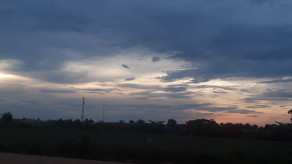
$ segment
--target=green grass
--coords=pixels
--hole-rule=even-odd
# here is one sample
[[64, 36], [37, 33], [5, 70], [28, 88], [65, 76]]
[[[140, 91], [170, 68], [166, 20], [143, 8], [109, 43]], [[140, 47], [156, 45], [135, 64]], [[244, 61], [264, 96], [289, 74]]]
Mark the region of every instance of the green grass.
[[27, 129], [5, 128], [1, 128], [0, 141], [0, 151], [27, 154], [37, 154], [55, 156], [104, 160], [122, 161], [142, 163], [166, 162], [179, 163], [245, 163], [271, 163], [275, 164], [279, 163], [292, 163], [292, 142], [283, 142], [256, 140], [250, 140], [245, 138], [239, 139], [200, 137], [179, 136], [175, 135], [136, 132], [122, 131], [111, 131], [59, 129], [37, 129], [31, 128]]

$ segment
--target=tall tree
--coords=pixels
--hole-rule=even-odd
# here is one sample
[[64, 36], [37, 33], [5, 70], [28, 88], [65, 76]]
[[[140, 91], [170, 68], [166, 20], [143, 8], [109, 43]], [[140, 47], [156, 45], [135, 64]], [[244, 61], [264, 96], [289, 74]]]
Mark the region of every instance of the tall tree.
[[4, 113], [2, 114], [1, 123], [5, 124], [3, 125], [8, 125], [12, 124], [13, 120], [13, 117], [11, 113], [9, 112]]
[[167, 123], [167, 127], [175, 128], [173, 127], [175, 127], [177, 123], [176, 120], [172, 119], [168, 119]]
[[292, 110], [291, 108], [288, 112], [288, 114], [291, 114], [291, 119], [290, 117], [291, 124], [292, 122]]

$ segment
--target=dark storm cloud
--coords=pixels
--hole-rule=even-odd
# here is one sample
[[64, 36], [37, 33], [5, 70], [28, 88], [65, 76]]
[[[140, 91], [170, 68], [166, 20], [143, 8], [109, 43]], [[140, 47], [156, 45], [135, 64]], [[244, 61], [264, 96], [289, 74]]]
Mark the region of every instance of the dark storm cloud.
[[259, 78], [277, 78], [285, 76], [291, 76], [292, 73], [290, 71], [292, 68], [291, 61], [290, 59], [278, 61], [277, 60], [273, 61], [253, 60], [237, 59], [231, 62], [227, 57], [224, 61], [214, 61], [210, 60], [205, 62], [208, 64], [203, 65], [197, 69], [192, 69], [172, 71], [166, 71], [167, 75], [161, 78], [163, 82], [170, 82], [186, 78], [192, 78], [194, 83], [206, 82], [213, 79], [224, 79], [232, 77], [236, 77]]
[[85, 93], [108, 93], [113, 91], [114, 90], [118, 90], [116, 89], [107, 89], [95, 88], [92, 88], [88, 89], [82, 89], [82, 90], [87, 92]]
[[94, 88], [90, 88], [88, 89], [81, 89], [65, 90], [61, 90], [53, 89], [55, 90], [48, 89], [44, 89], [40, 90], [40, 92], [49, 93], [76, 93], [80, 92], [93, 93], [108, 93], [114, 90], [115, 89], [106, 89]]
[[159, 57], [152, 57], [152, 62], [157, 62], [161, 60], [161, 58]]
[[[193, 64], [194, 69], [174, 71], [168, 71], [167, 76], [163, 77], [163, 81], [168, 82], [183, 78], [192, 78], [197, 83], [219, 78], [220, 79], [232, 77], [279, 78], [292, 75], [291, 54], [292, 29], [290, 24], [292, 13], [292, 2], [285, 0], [274, 1], [270, 0], [254, 0], [224, 1], [202, 0], [193, 1], [189, 0], [183, 1], [81, 1], [58, 0], [42, 1], [33, 0], [29, 1], [21, 0], [16, 1], [2, 0], [0, 4], [0, 59], [13, 59], [22, 61], [22, 66], [15, 72], [49, 81], [59, 82], [59, 74], [55, 73], [65, 61], [78, 60], [95, 56], [107, 56], [112, 55], [124, 49], [135, 47], [144, 47], [156, 52], [178, 51], [182, 53], [174, 55], [172, 59], [183, 59]], [[34, 73], [36, 70], [40, 72], [50, 71], [52, 74], [47, 78], [40, 73]], [[159, 57], [153, 57], [152, 62], [159, 61]], [[70, 53], [76, 51], [77, 55]], [[75, 82], [73, 77], [70, 82]], [[62, 80], [67, 83], [70, 80]]]
[[243, 93], [245, 92], [246, 93], [251, 93], [251, 90], [247, 89], [240, 89], [239, 91]]
[[124, 64], [121, 65], [123, 68], [130, 69], [130, 67]]
[[54, 93], [77, 93], [75, 91], [65, 90], [40, 90], [41, 92]]
[[221, 91], [214, 90], [213, 93], [216, 94], [228, 94], [228, 92], [224, 91], [219, 90]]
[[260, 116], [257, 115], [249, 115], [245, 117], [257, 118]]
[[278, 79], [267, 81], [262, 81], [259, 83], [291, 83], [292, 82], [292, 78], [288, 78], [284, 79]]
[[126, 78], [125, 81], [131, 81], [135, 80], [135, 77], [129, 77], [131, 78]]
[[162, 88], [161, 86], [157, 85], [147, 85], [133, 84], [129, 84], [125, 83], [127, 84], [119, 84], [116, 86], [123, 88], [139, 89], [152, 90], [161, 90]]
[[179, 92], [163, 93], [158, 93], [146, 91], [144, 92], [139, 92], [131, 93], [131, 95], [137, 99], [145, 100], [158, 98], [162, 98], [177, 99], [191, 99], [192, 97], [198, 95], [192, 92]]
[[232, 91], [236, 90], [236, 88], [227, 86], [223, 86], [209, 85], [198, 85], [194, 87], [197, 88], [207, 88], [220, 89]]
[[258, 95], [255, 95], [245, 99], [248, 102], [252, 102], [260, 100], [277, 101], [291, 101], [292, 95], [292, 90], [290, 89], [267, 89], [266, 91]]
[[186, 85], [168, 85], [165, 89], [166, 92], [171, 92], [175, 93], [180, 92], [185, 92], [187, 90], [188, 86]]
[[262, 112], [257, 112], [253, 110], [241, 109], [237, 109], [239, 110], [232, 110], [227, 112], [230, 113], [236, 113], [243, 114], [247, 114], [254, 113], [259, 114]]
[[251, 106], [247, 106], [246, 108], [269, 108], [271, 106], [265, 105], [255, 105]]

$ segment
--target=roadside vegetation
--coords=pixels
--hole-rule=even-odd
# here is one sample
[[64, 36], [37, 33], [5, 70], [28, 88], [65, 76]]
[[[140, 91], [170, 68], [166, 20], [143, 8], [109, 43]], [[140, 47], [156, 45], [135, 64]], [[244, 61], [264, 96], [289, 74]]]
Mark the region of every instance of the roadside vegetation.
[[291, 124], [284, 124], [280, 123], [259, 127], [255, 125], [244, 124], [218, 124], [215, 120], [201, 119], [187, 121], [185, 124], [177, 124], [174, 119], [169, 119], [167, 122], [159, 121], [160, 122], [139, 120], [127, 123], [123, 121], [111, 123], [105, 122], [96, 122], [87, 119], [82, 122], [79, 120], [51, 120], [43, 121], [38, 119], [34, 120], [25, 118], [21, 119], [13, 119], [12, 113], [3, 113], [0, 126], [0, 151], [5, 152], [65, 157], [102, 160], [141, 163], [222, 163], [226, 164], [231, 163], [292, 163], [292, 128]]

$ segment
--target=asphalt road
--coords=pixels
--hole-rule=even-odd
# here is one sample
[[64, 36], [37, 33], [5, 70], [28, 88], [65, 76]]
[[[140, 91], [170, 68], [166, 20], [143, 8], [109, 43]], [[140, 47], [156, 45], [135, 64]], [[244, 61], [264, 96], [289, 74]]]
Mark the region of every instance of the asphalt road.
[[42, 156], [28, 155], [24, 155], [5, 153], [0, 153], [0, 164], [125, 164], [127, 163], [113, 162], [100, 161], [88, 160], [77, 159], [65, 158], [52, 157]]

